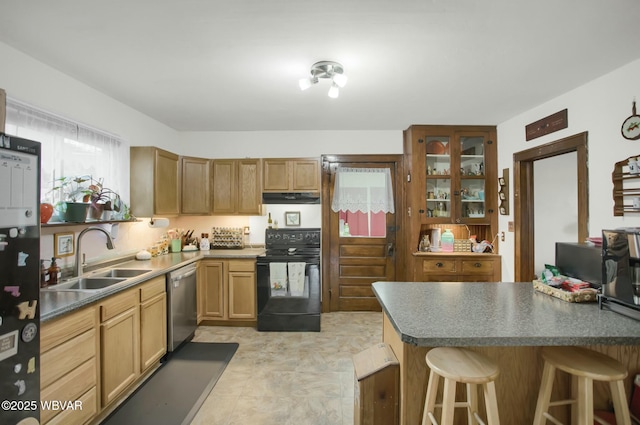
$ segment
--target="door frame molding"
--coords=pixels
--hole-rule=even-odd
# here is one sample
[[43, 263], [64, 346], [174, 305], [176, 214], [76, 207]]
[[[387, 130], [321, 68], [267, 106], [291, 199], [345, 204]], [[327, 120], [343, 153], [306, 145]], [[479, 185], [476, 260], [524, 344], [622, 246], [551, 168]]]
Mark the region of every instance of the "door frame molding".
[[330, 195], [331, 171], [328, 163], [394, 163], [396, 172], [394, 178], [394, 196], [396, 223], [396, 238], [395, 245], [396, 267], [396, 278], [400, 270], [402, 262], [398, 260], [404, 258], [405, 252], [404, 215], [401, 210], [405, 196], [403, 180], [404, 172], [403, 155], [387, 155], [383, 154], [377, 155], [336, 155], [324, 154], [321, 158], [321, 191], [322, 213], [322, 260], [321, 264], [323, 280], [322, 289], [322, 313], [330, 312], [330, 285], [323, 281], [330, 275], [331, 257], [331, 236], [329, 231], [330, 227], [331, 201]]
[[535, 252], [534, 221], [534, 212], [532, 206], [534, 202], [534, 162], [539, 160], [573, 152], [577, 153], [578, 236], [578, 242], [584, 241], [588, 236], [589, 199], [588, 180], [588, 132], [577, 133], [577, 134], [513, 154], [514, 166], [514, 220], [515, 226], [514, 251], [514, 278], [515, 282], [530, 281], [535, 277], [534, 255], [528, 255]]

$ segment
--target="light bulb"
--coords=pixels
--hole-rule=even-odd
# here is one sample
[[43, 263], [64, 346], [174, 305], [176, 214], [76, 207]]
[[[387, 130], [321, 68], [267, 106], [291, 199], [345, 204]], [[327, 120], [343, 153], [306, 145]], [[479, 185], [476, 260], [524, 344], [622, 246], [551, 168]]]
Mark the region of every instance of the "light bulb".
[[299, 86], [301, 90], [305, 90], [311, 87], [312, 83], [310, 79], [308, 78], [304, 78], [299, 80]]
[[345, 86], [347, 82], [347, 76], [343, 74], [334, 74], [333, 78], [332, 79], [335, 84], [341, 88]]
[[331, 98], [338, 98], [339, 94], [339, 87], [334, 83], [329, 90], [328, 95]]

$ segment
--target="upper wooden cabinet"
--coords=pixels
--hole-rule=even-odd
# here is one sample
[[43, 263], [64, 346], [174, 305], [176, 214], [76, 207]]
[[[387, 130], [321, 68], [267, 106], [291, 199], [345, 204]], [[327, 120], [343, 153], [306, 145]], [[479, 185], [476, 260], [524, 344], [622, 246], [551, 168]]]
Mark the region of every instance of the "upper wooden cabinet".
[[179, 156], [170, 152], [154, 147], [130, 147], [130, 184], [131, 212], [137, 217], [149, 217], [155, 215], [165, 215], [174, 216], [180, 214], [180, 177]]
[[263, 192], [320, 192], [320, 161], [316, 158], [304, 158], [272, 159], [263, 159], [263, 175], [264, 181]]
[[202, 158], [188, 157], [181, 157], [181, 214], [207, 215], [211, 213], [211, 160]]
[[261, 188], [260, 159], [217, 159], [212, 161], [213, 192], [212, 213], [226, 215], [259, 215], [261, 211]]
[[412, 126], [405, 133], [405, 150], [409, 174], [408, 182], [411, 212], [423, 223], [440, 224], [481, 224], [490, 225], [497, 218], [497, 148], [495, 127], [473, 126]]

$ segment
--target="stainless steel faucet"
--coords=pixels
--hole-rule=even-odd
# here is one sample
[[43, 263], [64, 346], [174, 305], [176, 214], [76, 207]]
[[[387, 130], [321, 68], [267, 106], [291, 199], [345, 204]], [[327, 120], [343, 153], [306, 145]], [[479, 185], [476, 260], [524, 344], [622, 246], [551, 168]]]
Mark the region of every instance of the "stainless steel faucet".
[[107, 241], [106, 245], [109, 250], [114, 249], [113, 239], [109, 233], [102, 228], [98, 227], [87, 227], [79, 233], [77, 240], [76, 252], [75, 255], [74, 276], [80, 276], [83, 272], [84, 260], [83, 256], [81, 262], [81, 242], [82, 238], [87, 232], [92, 231], [100, 231], [104, 233], [107, 237]]

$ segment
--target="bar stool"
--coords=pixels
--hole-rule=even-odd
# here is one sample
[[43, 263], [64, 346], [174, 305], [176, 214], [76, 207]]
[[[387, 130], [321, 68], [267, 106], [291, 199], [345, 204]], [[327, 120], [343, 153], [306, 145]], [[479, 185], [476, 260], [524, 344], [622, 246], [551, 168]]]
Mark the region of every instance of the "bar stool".
[[[499, 425], [498, 407], [494, 381], [499, 374], [499, 367], [486, 356], [470, 350], [460, 348], [442, 347], [430, 350], [426, 356], [426, 362], [431, 370], [428, 383], [422, 425], [453, 425], [454, 407], [467, 407], [468, 424], [472, 425], [474, 418], [477, 424], [484, 424], [477, 412], [478, 404], [478, 385], [482, 386], [484, 396], [488, 425]], [[467, 400], [463, 402], [455, 402], [456, 382], [466, 383]], [[441, 377], [444, 378], [444, 387], [442, 403], [436, 405], [436, 397], [438, 390], [438, 385]], [[435, 407], [442, 407], [442, 412], [440, 424], [435, 420], [434, 413]]]
[[[542, 351], [542, 356], [545, 361], [541, 383], [534, 418], [533, 425], [544, 425], [548, 419], [555, 424], [562, 425], [555, 417], [548, 413], [549, 407], [571, 404], [572, 423], [583, 424], [594, 424], [593, 389], [593, 380], [610, 382], [610, 389], [614, 407], [617, 425], [631, 425], [630, 415], [625, 394], [623, 379], [627, 377], [627, 371], [622, 364], [608, 356], [598, 352], [578, 347], [545, 347]], [[551, 395], [556, 369], [563, 371], [572, 375], [572, 398], [551, 402]]]

